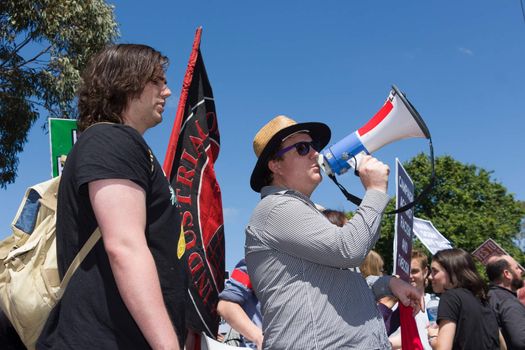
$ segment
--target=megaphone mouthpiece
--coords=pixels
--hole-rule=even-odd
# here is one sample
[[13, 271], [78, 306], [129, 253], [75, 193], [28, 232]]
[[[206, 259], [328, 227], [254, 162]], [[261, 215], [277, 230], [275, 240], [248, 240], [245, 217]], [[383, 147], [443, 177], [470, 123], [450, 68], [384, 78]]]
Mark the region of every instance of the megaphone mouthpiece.
[[346, 172], [347, 170], [356, 166], [356, 156], [361, 153], [369, 154], [369, 152], [361, 141], [361, 138], [356, 130], [334, 145], [320, 152], [319, 165], [320, 163], [322, 169], [329, 175], [333, 173], [340, 175]]

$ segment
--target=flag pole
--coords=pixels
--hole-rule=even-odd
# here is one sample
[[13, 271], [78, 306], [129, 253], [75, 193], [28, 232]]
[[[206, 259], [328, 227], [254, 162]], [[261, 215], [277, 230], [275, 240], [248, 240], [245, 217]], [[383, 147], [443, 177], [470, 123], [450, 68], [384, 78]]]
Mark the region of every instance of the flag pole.
[[202, 26], [199, 26], [196, 31], [192, 48], [183, 83], [175, 118], [164, 161], [163, 168], [167, 178], [171, 180], [171, 171], [177, 147], [179, 135], [184, 117], [184, 107], [185, 109], [189, 89], [193, 78], [193, 74], [197, 59], [200, 53], [200, 43], [202, 31]]

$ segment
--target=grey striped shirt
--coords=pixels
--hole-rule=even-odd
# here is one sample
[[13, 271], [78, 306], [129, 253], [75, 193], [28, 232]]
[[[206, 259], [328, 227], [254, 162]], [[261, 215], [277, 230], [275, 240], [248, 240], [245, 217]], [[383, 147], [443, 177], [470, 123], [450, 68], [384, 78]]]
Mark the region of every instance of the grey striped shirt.
[[361, 205], [352, 219], [342, 228], [330, 223], [308, 198], [297, 192], [284, 192], [282, 188], [267, 186], [260, 191], [263, 198], [255, 208], [246, 231], [246, 260], [253, 287], [261, 303], [263, 315], [264, 349], [368, 349], [391, 349], [382, 318], [377, 309], [375, 299], [390, 293], [388, 286], [389, 277], [379, 278], [370, 289], [362, 275], [347, 268], [359, 266], [379, 237], [379, 230], [382, 213], [388, 202], [388, 195], [378, 191], [367, 191]]

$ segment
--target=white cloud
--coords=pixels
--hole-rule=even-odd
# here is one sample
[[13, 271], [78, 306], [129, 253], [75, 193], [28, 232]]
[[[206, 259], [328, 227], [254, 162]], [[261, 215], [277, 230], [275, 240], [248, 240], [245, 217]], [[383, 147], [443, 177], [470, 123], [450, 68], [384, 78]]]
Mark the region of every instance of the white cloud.
[[461, 47], [458, 48], [458, 49], [460, 53], [470, 56], [473, 56], [474, 55], [473, 51], [467, 48]]
[[223, 208], [223, 212], [224, 220], [227, 221], [235, 221], [235, 220], [239, 215], [239, 209], [235, 208]]

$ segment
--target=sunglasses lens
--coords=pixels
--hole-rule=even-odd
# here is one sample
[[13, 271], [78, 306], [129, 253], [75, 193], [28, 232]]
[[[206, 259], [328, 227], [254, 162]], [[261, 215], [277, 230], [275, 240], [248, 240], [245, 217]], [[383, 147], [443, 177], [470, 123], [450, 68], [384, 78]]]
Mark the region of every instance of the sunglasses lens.
[[310, 150], [310, 143], [303, 142], [295, 144], [296, 148], [296, 149], [299, 155], [304, 156], [308, 154]]
[[287, 152], [291, 150], [295, 147], [295, 148], [297, 152], [300, 156], [305, 156], [309, 154], [311, 148], [312, 148], [316, 151], [319, 152], [321, 147], [318, 141], [314, 141], [310, 142], [299, 142], [290, 146], [284, 148], [278, 151], [276, 154], [277, 157], [281, 157]]

